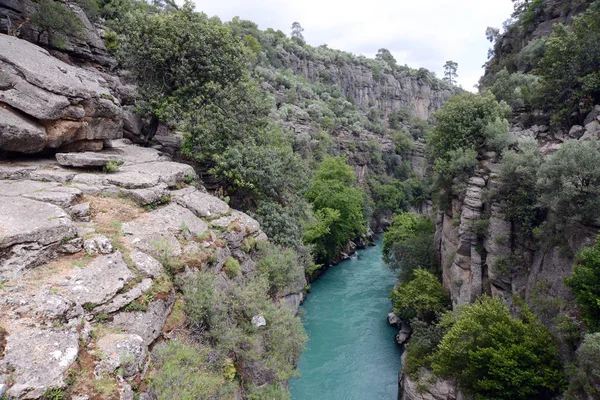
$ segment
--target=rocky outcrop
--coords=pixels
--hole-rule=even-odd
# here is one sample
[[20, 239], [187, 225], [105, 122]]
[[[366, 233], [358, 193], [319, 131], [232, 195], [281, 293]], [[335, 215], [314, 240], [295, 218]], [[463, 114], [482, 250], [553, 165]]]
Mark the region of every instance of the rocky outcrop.
[[74, 1], [59, 1], [74, 13], [73, 17], [79, 19], [83, 28], [82, 33], [63, 36], [59, 44], [47, 33], [39, 34], [41, 30], [30, 19], [39, 11], [39, 2], [32, 0], [0, 0], [0, 33], [6, 34], [17, 33], [20, 38], [44, 47], [54, 53], [60, 58], [67, 58], [71, 61], [78, 63], [97, 64], [109, 68], [116, 66], [116, 60], [108, 52], [96, 26], [90, 21], [78, 2]]
[[[170, 331], [181, 327], [167, 322], [178, 298], [166, 273], [184, 275], [199, 269], [211, 268], [226, 286], [229, 279], [223, 270], [223, 265], [231, 256], [239, 260], [243, 274], [252, 274], [255, 268], [252, 252], [239, 250], [243, 241], [268, 240], [257, 221], [245, 214], [231, 209], [225, 202], [206, 193], [196, 183], [196, 175], [190, 166], [176, 163], [154, 149], [140, 148], [122, 140], [110, 143], [111, 147], [100, 154], [110, 158], [117, 157], [124, 162], [118, 172], [85, 171], [61, 166], [53, 157], [0, 163], [0, 327], [0, 345], [4, 356], [0, 360], [0, 387], [9, 398], [30, 399], [40, 398], [48, 389], [61, 389], [69, 385], [72, 398], [91, 394], [73, 382], [83, 375], [109, 382], [125, 395], [133, 394], [131, 386], [147, 374], [149, 357], [148, 348], [171, 335]], [[281, 301], [296, 312], [306, 283], [302, 278], [285, 291]], [[164, 194], [153, 197], [142, 191]]]
[[421, 119], [428, 119], [432, 112], [436, 111], [452, 94], [450, 90], [442, 85], [439, 88], [404, 71], [382, 71], [378, 74], [374, 73], [371, 67], [359, 61], [331, 62], [326, 62], [290, 52], [279, 54], [280, 60], [286, 68], [290, 69], [295, 73], [303, 76], [311, 82], [324, 81], [333, 83], [345, 96], [356, 104], [365, 112], [373, 106], [382, 111], [386, 117], [392, 112], [405, 108]]
[[[399, 375], [399, 400], [463, 400], [464, 398], [460, 392], [456, 390], [456, 386], [455, 382], [442, 380], [433, 376], [431, 372], [422, 367], [417, 376], [412, 378], [406, 373], [402, 371]], [[406, 353], [402, 355], [402, 365], [405, 365]]]
[[130, 89], [122, 85], [119, 79], [90, 68], [86, 69], [70, 65], [52, 56], [45, 50], [22, 39], [0, 34], [0, 151], [27, 153], [34, 153], [49, 149], [55, 149], [67, 151], [102, 150], [105, 141], [122, 137], [123, 127], [122, 102], [132, 100], [127, 96], [122, 95]]

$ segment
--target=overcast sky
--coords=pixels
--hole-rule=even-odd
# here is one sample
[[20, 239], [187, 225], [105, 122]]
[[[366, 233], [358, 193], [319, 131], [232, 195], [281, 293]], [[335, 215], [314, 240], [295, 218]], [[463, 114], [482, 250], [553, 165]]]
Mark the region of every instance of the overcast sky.
[[203, 11], [211, 16], [216, 15], [226, 22], [236, 16], [256, 22], [262, 30], [269, 28], [279, 29], [289, 35], [292, 23], [297, 20], [304, 28], [305, 41], [314, 46], [325, 44], [332, 48], [373, 57], [379, 48], [388, 48], [400, 65], [406, 64], [414, 68], [425, 67], [442, 77], [444, 63], [448, 60], [459, 62], [458, 81], [464, 89], [471, 90], [483, 73], [482, 66], [487, 59], [487, 51], [491, 44], [485, 38], [486, 26], [500, 27], [512, 12], [512, 0], [364, 0], [360, 2], [345, 0], [195, 0], [198, 11]]

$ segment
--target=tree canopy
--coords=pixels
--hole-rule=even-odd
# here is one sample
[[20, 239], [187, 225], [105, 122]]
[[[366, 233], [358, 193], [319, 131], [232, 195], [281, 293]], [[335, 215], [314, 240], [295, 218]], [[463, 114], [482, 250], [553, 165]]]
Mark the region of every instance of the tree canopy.
[[565, 383], [561, 368], [556, 341], [547, 328], [540, 324], [532, 313], [526, 309], [522, 310], [519, 317], [512, 317], [506, 304], [498, 298], [482, 297], [474, 303], [463, 307], [442, 340], [433, 356], [432, 365], [435, 372], [443, 376], [455, 378], [461, 388], [478, 399], [541, 399], [547, 399], [561, 392]]

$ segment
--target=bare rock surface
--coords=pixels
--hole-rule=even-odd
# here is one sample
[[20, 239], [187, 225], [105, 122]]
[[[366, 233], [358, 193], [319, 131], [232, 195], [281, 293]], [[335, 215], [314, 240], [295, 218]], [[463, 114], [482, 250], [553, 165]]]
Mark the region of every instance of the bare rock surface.
[[120, 166], [125, 161], [117, 155], [92, 152], [84, 152], [82, 153], [57, 153], [56, 158], [59, 164], [64, 166], [80, 168], [99, 167], [103, 167], [109, 163], [115, 163]]
[[115, 314], [113, 320], [108, 326], [114, 329], [118, 329], [133, 334], [139, 335], [147, 346], [153, 343], [159, 336], [174, 303], [174, 296], [173, 294], [166, 299], [157, 299], [150, 304], [145, 312], [140, 311], [132, 312], [122, 312]]
[[194, 188], [186, 188], [172, 192], [172, 197], [173, 201], [180, 205], [189, 209], [198, 217], [216, 217], [228, 213], [230, 210], [228, 204], [214, 196], [201, 192]]
[[0, 197], [0, 279], [9, 279], [20, 275], [25, 269], [34, 267], [52, 258], [64, 239], [74, 237], [77, 231], [67, 213], [57, 206], [51, 204], [20, 197], [16, 197], [8, 199]]
[[40, 397], [49, 388], [60, 388], [66, 386], [64, 375], [75, 360], [78, 353], [78, 334], [76, 330], [61, 331], [60, 330], [29, 328], [30, 329], [17, 330], [9, 333], [4, 359], [0, 361], [0, 378], [10, 376], [13, 382], [7, 393], [8, 397], [32, 399]]
[[102, 304], [111, 299], [118, 291], [122, 289], [127, 282], [135, 277], [123, 260], [121, 253], [117, 251], [113, 254], [99, 257], [86, 266], [78, 270], [68, 284], [68, 291], [72, 299], [81, 305], [88, 304]]
[[126, 378], [134, 376], [140, 369], [143, 365], [147, 352], [147, 348], [141, 336], [133, 334], [109, 334], [98, 340], [97, 347], [101, 355], [101, 360], [95, 368], [96, 375], [100, 377], [114, 372], [118, 368], [122, 368], [122, 376]]

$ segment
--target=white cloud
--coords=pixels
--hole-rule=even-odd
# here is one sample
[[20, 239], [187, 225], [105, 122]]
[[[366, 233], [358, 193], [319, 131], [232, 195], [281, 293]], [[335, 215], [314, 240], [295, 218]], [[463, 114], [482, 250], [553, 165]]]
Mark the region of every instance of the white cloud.
[[490, 46], [485, 37], [486, 26], [501, 27], [503, 21], [509, 18], [512, 8], [512, 0], [371, 0], [367, 1], [345, 0], [305, 0], [292, 2], [277, 0], [194, 0], [199, 11], [203, 11], [209, 15], [218, 15], [224, 22], [236, 16], [256, 22], [261, 29], [272, 28], [281, 30], [289, 34], [291, 23], [299, 21], [305, 29], [304, 36], [309, 44], [317, 46], [325, 43], [334, 48], [371, 57], [382, 47], [390, 50], [400, 64], [407, 64], [414, 68], [424, 67], [442, 75], [444, 63], [449, 59], [459, 63], [459, 82], [466, 90], [471, 90], [483, 72], [481, 67], [487, 59], [487, 51]]

